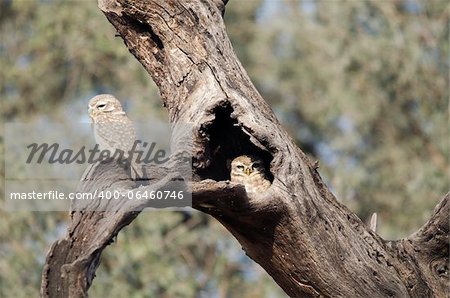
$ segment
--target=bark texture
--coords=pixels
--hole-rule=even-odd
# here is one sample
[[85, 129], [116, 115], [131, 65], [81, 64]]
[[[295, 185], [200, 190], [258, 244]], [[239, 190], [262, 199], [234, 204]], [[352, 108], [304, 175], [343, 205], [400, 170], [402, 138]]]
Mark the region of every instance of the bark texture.
[[[418, 232], [405, 239], [394, 241], [385, 241], [367, 227], [358, 217], [337, 201], [324, 184], [317, 170], [280, 125], [270, 108], [256, 90], [236, 56], [226, 33], [222, 17], [226, 1], [214, 0], [172, 0], [168, 1], [130, 0], [105, 0], [99, 2], [99, 7], [114, 26], [130, 51], [141, 63], [158, 85], [173, 128], [182, 132], [186, 124], [193, 125], [193, 156], [194, 180], [185, 186], [193, 191], [193, 207], [214, 216], [236, 237], [249, 257], [260, 264], [290, 297], [445, 297], [449, 290], [448, 264], [449, 246], [449, 193], [442, 199], [431, 218]], [[112, 216], [96, 212], [73, 212], [71, 225], [66, 237], [53, 245], [48, 255], [43, 275], [41, 293], [46, 297], [85, 296], [93, 278], [101, 253], [123, 226], [130, 223], [138, 214], [125, 205]], [[227, 160], [242, 154], [253, 154], [262, 157], [270, 167], [273, 180], [271, 188], [265, 193], [249, 199], [242, 186], [229, 183]], [[95, 182], [83, 184], [83, 190], [112, 188], [118, 184], [125, 189], [132, 189], [137, 186], [130, 181], [117, 179], [123, 174], [105, 165], [97, 169]], [[151, 169], [152, 179], [159, 180], [151, 189], [163, 188], [179, 175], [169, 169]], [[173, 136], [173, 143], [180, 153], [187, 150], [181, 132]]]

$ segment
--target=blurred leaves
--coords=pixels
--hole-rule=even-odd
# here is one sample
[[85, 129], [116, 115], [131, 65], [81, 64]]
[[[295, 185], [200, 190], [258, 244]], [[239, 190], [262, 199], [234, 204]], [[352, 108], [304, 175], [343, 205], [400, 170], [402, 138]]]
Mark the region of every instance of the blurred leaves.
[[302, 148], [321, 163], [320, 171], [336, 196], [365, 219], [373, 212], [379, 213], [381, 235], [390, 238], [403, 237], [415, 230], [426, 221], [437, 202], [449, 189], [448, 177], [449, 161], [448, 83], [449, 55], [449, 5], [447, 1], [341, 1], [272, 1], [267, 1], [259, 8], [260, 16], [249, 31], [258, 32], [250, 39], [234, 41], [247, 49], [241, 57], [255, 84], [272, 106], [281, 120]]
[[[0, 90], [2, 107], [1, 116], [6, 121], [31, 122], [45, 118], [45, 123], [60, 123], [64, 125], [74, 125], [85, 117], [87, 100], [95, 94], [103, 92], [113, 93], [121, 99], [130, 115], [136, 120], [143, 119], [151, 123], [151, 118], [165, 118], [158, 92], [150, 77], [130, 53], [107, 20], [93, 2], [65, 1], [19, 1], [1, 1], [0, 8]], [[117, 242], [105, 251], [90, 293], [93, 297], [209, 297], [218, 295], [222, 297], [241, 296], [283, 296], [282, 292], [261, 269], [244, 255], [236, 241], [217, 223], [197, 212], [188, 215], [178, 212], [145, 212], [118, 236]], [[65, 235], [68, 219], [67, 213], [47, 212], [7, 212], [0, 209], [0, 297], [36, 296], [39, 290], [41, 273], [49, 245]], [[3, 135], [0, 151], [4, 157]], [[4, 178], [4, 169], [2, 165], [0, 174]], [[3, 183], [0, 189], [4, 194]]]
[[[229, 1], [224, 19], [235, 50], [254, 83], [303, 150], [320, 161], [320, 172], [336, 196], [364, 219], [377, 211], [381, 236], [385, 238], [405, 237], [425, 222], [439, 199], [448, 191], [449, 145], [448, 99], [449, 95], [449, 3], [443, 0], [347, 1], [278, 1]], [[92, 95], [108, 91], [120, 97], [134, 118], [149, 119], [163, 115], [157, 89], [145, 71], [129, 52], [94, 2], [78, 1], [0, 1], [0, 78], [1, 116], [6, 121], [30, 121], [34, 118], [51, 118], [55, 121], [68, 118], [79, 119], [85, 114], [86, 102]], [[281, 297], [283, 293], [258, 266], [244, 256], [238, 243], [216, 222], [197, 212], [188, 215], [178, 212], [144, 212], [118, 236], [117, 242], [105, 251], [90, 293], [94, 297], [212, 297]], [[65, 213], [7, 212], [0, 210], [0, 297], [37, 296], [45, 254], [50, 244], [64, 235], [68, 219]], [[0, 141], [0, 153], [4, 156], [3, 135]], [[3, 165], [0, 174], [4, 176]]]
[[10, 13], [1, 20], [0, 36], [2, 41], [0, 60], [2, 67], [0, 74], [0, 88], [3, 104], [2, 115], [7, 119], [20, 118], [25, 119], [43, 113], [58, 117], [54, 107], [77, 97], [84, 97], [92, 94], [106, 91], [115, 93], [120, 98], [126, 98], [138, 90], [149, 96], [156, 96], [157, 90], [142, 67], [130, 54], [120, 38], [115, 36], [114, 29], [93, 2], [59, 1], [11, 1], [2, 4]]

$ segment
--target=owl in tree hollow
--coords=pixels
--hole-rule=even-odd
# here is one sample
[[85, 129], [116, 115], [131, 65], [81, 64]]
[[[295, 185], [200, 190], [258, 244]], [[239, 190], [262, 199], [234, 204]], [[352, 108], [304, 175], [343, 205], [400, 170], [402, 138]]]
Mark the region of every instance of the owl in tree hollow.
[[[99, 151], [108, 150], [112, 156], [118, 151], [123, 153], [123, 157], [120, 158], [124, 160], [129, 157], [129, 151], [133, 149], [134, 144], [136, 140], [136, 131], [133, 122], [128, 118], [119, 101], [113, 95], [105, 94], [100, 94], [91, 99], [88, 106], [89, 115], [92, 120], [93, 124], [95, 140], [99, 146]], [[137, 164], [136, 159], [137, 157], [135, 153], [131, 159], [130, 172], [132, 179], [143, 177], [142, 168]]]
[[255, 156], [247, 155], [243, 155], [235, 158], [231, 163], [231, 170], [230, 177], [232, 182], [243, 184], [245, 186], [246, 192], [251, 194], [260, 193], [266, 191], [271, 185], [271, 183], [267, 176], [266, 170], [264, 166], [264, 162], [259, 158]]

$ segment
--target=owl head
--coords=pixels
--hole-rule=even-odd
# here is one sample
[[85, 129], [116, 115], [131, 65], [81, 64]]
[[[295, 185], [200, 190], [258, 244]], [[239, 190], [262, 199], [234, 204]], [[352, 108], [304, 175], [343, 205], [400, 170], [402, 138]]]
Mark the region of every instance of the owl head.
[[125, 113], [123, 109], [119, 100], [112, 95], [108, 94], [101, 94], [94, 97], [89, 101], [88, 108], [89, 115], [95, 122], [96, 116], [107, 115], [124, 115]]
[[243, 155], [235, 158], [231, 163], [231, 171], [230, 175], [231, 181], [243, 184], [245, 188], [248, 195], [256, 195], [264, 192], [272, 185], [266, 174], [266, 170], [264, 166], [264, 162], [259, 158], [255, 156], [247, 155]]
[[231, 177], [249, 177], [264, 174], [265, 170], [263, 162], [258, 158], [254, 156], [250, 155], [243, 155], [235, 158], [231, 163]]

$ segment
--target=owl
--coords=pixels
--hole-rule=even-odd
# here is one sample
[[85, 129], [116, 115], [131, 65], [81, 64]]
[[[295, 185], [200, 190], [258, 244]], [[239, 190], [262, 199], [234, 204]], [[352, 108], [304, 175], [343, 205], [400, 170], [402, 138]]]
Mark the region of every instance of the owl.
[[252, 195], [253, 194], [260, 193], [265, 191], [271, 186], [271, 182], [267, 177], [266, 169], [262, 160], [255, 156], [247, 155], [243, 155], [235, 158], [231, 163], [231, 170], [230, 177], [232, 182], [240, 183], [244, 185], [247, 193]]
[[[124, 160], [128, 159], [129, 155], [129, 151], [133, 149], [134, 144], [136, 140], [136, 131], [133, 123], [127, 116], [118, 99], [111, 95], [107, 94], [100, 94], [91, 99], [88, 105], [88, 112], [93, 124], [94, 135], [100, 151], [107, 150], [109, 151], [111, 156], [117, 153], [122, 153], [121, 159]], [[143, 177], [142, 168], [137, 164], [136, 160], [137, 156], [134, 154], [131, 158], [130, 173], [133, 180]]]

